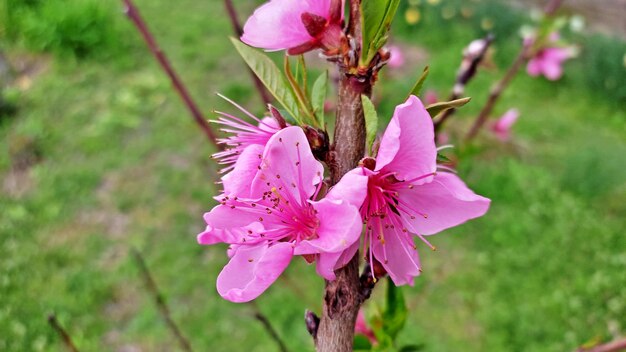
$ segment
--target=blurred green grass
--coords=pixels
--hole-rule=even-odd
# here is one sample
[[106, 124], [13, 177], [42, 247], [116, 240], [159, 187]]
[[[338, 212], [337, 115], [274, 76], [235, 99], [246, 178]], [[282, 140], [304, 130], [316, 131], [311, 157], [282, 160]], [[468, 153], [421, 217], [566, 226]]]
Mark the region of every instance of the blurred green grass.
[[[113, 5], [106, 18], [121, 34], [109, 55], [73, 59], [63, 50], [35, 57], [46, 70], [32, 79], [31, 88], [10, 91], [19, 111], [16, 116], [0, 119], [0, 173], [3, 178], [0, 223], [0, 351], [55, 351], [61, 348], [57, 337], [46, 324], [46, 314], [55, 311], [82, 350], [121, 350], [132, 346], [148, 351], [169, 351], [178, 347], [155, 309], [127, 249], [139, 247], [171, 305], [174, 317], [197, 350], [234, 351], [265, 351], [275, 349], [271, 340], [251, 315], [252, 307], [224, 302], [214, 290], [215, 278], [226, 261], [225, 248], [196, 246], [194, 235], [202, 229], [201, 213], [211, 207], [216, 167], [209, 157], [211, 150], [132, 27]], [[571, 35], [585, 45], [582, 58], [567, 64], [565, 77], [557, 84], [520, 75], [498, 105], [497, 114], [516, 106], [523, 114], [515, 128], [516, 142], [505, 146], [489, 140], [459, 152], [464, 156], [458, 169], [470, 187], [494, 200], [488, 216], [432, 238], [438, 252], [421, 251], [425, 272], [414, 288], [404, 289], [412, 312], [401, 341], [425, 343], [427, 351], [566, 351], [595, 338], [610, 339], [613, 332], [626, 332], [626, 241], [624, 235], [626, 208], [626, 169], [622, 166], [626, 149], [626, 114], [619, 87], [606, 86], [606, 80], [624, 77], [623, 57], [626, 45], [616, 39]], [[262, 107], [227, 38], [231, 29], [219, 1], [137, 1], [148, 23], [204, 110], [230, 109], [212, 93], [220, 91], [260, 114]], [[426, 63], [432, 67], [428, 87], [446, 96], [458, 65], [460, 50], [473, 38], [482, 34], [482, 18], [492, 16], [497, 36], [495, 61], [502, 69], [515, 53], [518, 43], [517, 28], [525, 18], [505, 8], [475, 6], [473, 16], [442, 21], [440, 13], [448, 1], [434, 6], [421, 4], [422, 21], [414, 26], [403, 22], [403, 7], [392, 39], [404, 46], [419, 45], [427, 51], [428, 59], [396, 73], [390, 71], [375, 91], [382, 115], [387, 117]], [[292, 350], [312, 350], [312, 344], [301, 322], [304, 308], [320, 311], [322, 282], [306, 264], [296, 260], [285, 276], [258, 300], [258, 307], [268, 316]], [[490, 83], [502, 74], [501, 70], [483, 70], [466, 92], [475, 99], [452, 120], [452, 132], [461, 131], [480, 108]], [[14, 61], [29, 56], [33, 48], [25, 39], [10, 40], [5, 35], [0, 46]], [[255, 5], [238, 1], [242, 19]]]

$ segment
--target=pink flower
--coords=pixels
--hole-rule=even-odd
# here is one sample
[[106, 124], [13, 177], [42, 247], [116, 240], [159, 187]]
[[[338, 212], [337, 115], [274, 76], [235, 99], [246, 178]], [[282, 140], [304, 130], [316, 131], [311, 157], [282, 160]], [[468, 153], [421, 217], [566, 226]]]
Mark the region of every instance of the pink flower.
[[355, 327], [355, 334], [362, 335], [368, 338], [368, 339], [373, 346], [378, 343], [375, 335], [372, 329], [369, 328], [362, 310], [361, 309], [358, 313], [356, 322]]
[[438, 94], [433, 90], [427, 90], [424, 96], [424, 99], [427, 106], [430, 105], [437, 103], [439, 101], [438, 96]]
[[[576, 56], [574, 47], [570, 47], [556, 46], [556, 42], [560, 39], [558, 33], [553, 33], [548, 39], [548, 44], [544, 47], [537, 51], [534, 57], [530, 59], [527, 65], [527, 71], [529, 75], [535, 77], [541, 75], [545, 76], [548, 80], [558, 80], [563, 74], [563, 67], [564, 62]], [[532, 38], [527, 38], [524, 43], [531, 46], [534, 41]]]
[[208, 226], [205, 231], [198, 235], [198, 243], [206, 245], [221, 243], [230, 244], [229, 252], [230, 260], [217, 278], [217, 290], [222, 297], [233, 302], [245, 302], [255, 299], [271, 285], [285, 269], [294, 255], [301, 255], [317, 261], [317, 272], [327, 280], [335, 279], [334, 270], [344, 263], [341, 259], [341, 254], [359, 239], [362, 227], [361, 217], [356, 206], [365, 198], [366, 180], [342, 180], [333, 189], [334, 194], [345, 194], [344, 188], [350, 189], [350, 198], [337, 199], [329, 195], [320, 201], [315, 200], [322, 185], [324, 167], [313, 156], [304, 133], [300, 127], [292, 126], [281, 130], [272, 136], [262, 152], [260, 164], [255, 175], [247, 179], [249, 191], [244, 198], [233, 194], [221, 198], [221, 203], [203, 216]]
[[438, 172], [436, 163], [437, 151], [434, 140], [434, 128], [431, 118], [418, 97], [412, 96], [403, 104], [398, 106], [382, 138], [376, 159], [364, 159], [362, 166], [351, 171], [348, 176], [368, 178], [367, 194], [361, 209], [361, 215], [366, 223], [365, 246], [369, 247], [369, 262], [374, 258], [381, 263], [396, 285], [413, 284], [413, 278], [421, 273], [421, 269], [418, 256], [412, 233], [433, 248], [424, 236], [431, 235], [469, 220], [484, 215], [488, 209], [491, 200], [475, 194], [456, 175], [446, 172]]
[[519, 111], [516, 109], [510, 109], [499, 119], [492, 125], [491, 130], [496, 136], [499, 139], [503, 142], [509, 140], [510, 136], [511, 128], [517, 120], [519, 116]]
[[249, 45], [271, 51], [283, 50], [288, 49], [288, 53], [293, 55], [303, 53], [317, 48], [321, 48], [328, 52], [333, 52], [340, 48], [343, 35], [342, 27], [344, 0], [271, 0], [256, 10], [246, 23], [241, 40]]
[[255, 116], [233, 101], [221, 95], [219, 95], [257, 123], [257, 125], [248, 122], [240, 118], [224, 112], [216, 111], [215, 113], [219, 116], [217, 120], [212, 120], [211, 122], [222, 125], [221, 131], [231, 134], [229, 137], [219, 139], [219, 143], [227, 146], [226, 150], [213, 154], [213, 157], [221, 164], [228, 165], [220, 171], [224, 173], [233, 169], [239, 157], [243, 154], [244, 150], [253, 145], [264, 146], [275, 133], [279, 131], [281, 127], [275, 119], [269, 118], [260, 119]]
[[395, 45], [391, 45], [388, 49], [389, 49], [390, 57], [389, 61], [386, 63], [392, 68], [398, 68], [402, 67], [405, 63], [406, 61], [403, 53], [400, 47]]

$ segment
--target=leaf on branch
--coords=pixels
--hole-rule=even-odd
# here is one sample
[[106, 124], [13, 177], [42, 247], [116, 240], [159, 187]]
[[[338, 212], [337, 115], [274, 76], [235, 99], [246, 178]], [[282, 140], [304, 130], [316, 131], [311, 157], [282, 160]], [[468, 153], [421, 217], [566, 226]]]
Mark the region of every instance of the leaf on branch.
[[325, 115], [324, 108], [325, 100], [327, 95], [328, 79], [329, 78], [328, 71], [324, 71], [316, 80], [313, 85], [311, 95], [311, 100], [314, 113], [320, 126], [318, 127], [324, 128], [325, 122]]
[[396, 13], [400, 0], [370, 0], [361, 2], [362, 46], [360, 62], [360, 66], [367, 66], [371, 61], [379, 50], [384, 46], [387, 40], [390, 27]]
[[424, 84], [429, 74], [429, 66], [426, 66], [423, 71], [422, 74], [418, 80], [415, 84], [407, 97], [407, 98], [412, 95], [419, 96], [421, 93]]
[[[301, 86], [297, 78], [293, 74], [290, 64], [289, 56], [285, 54], [284, 61], [284, 72], [291, 89], [291, 91], [296, 99], [303, 121], [307, 124], [321, 128], [321, 126], [317, 126], [317, 121], [315, 117], [311, 103], [306, 92], [306, 86]], [[300, 70], [296, 68], [296, 73]]]
[[297, 122], [301, 123], [298, 113], [298, 108], [296, 100], [292, 92], [279, 69], [273, 61], [268, 56], [261, 52], [246, 45], [237, 39], [230, 37], [231, 41], [236, 49], [249, 67], [257, 76], [276, 99]]
[[374, 105], [370, 99], [365, 95], [361, 95], [366, 127], [366, 150], [371, 153], [371, 149], [377, 134], [378, 126], [378, 116]]
[[454, 109], [459, 108], [467, 104], [471, 100], [470, 96], [465, 98], [463, 98], [451, 101], [432, 104], [426, 107], [426, 109], [432, 118], [436, 117], [440, 113], [449, 109]]
[[407, 309], [403, 293], [401, 287], [396, 287], [394, 283], [388, 278], [386, 297], [386, 305], [383, 314], [383, 327], [387, 335], [391, 337], [394, 342], [397, 335], [405, 325], [408, 314], [408, 309]]

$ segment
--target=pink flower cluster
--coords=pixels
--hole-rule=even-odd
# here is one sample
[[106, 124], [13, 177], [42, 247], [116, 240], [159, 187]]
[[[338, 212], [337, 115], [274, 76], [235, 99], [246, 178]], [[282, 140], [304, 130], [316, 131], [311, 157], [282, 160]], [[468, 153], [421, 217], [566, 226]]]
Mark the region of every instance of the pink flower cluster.
[[421, 270], [414, 236], [431, 246], [425, 237], [486, 214], [490, 200], [475, 194], [453, 173], [438, 171], [436, 163], [437, 154], [432, 119], [418, 98], [412, 95], [405, 103], [398, 106], [390, 123], [382, 137], [376, 158], [364, 158], [360, 166], [345, 175], [340, 182], [323, 195], [324, 167], [313, 155], [302, 127], [295, 126], [280, 127], [270, 119], [261, 120], [246, 112], [258, 122], [257, 126], [223, 112], [216, 122], [226, 126], [224, 130], [233, 134], [222, 141], [232, 148], [216, 156], [230, 165], [222, 179], [224, 189], [222, 195], [216, 198], [220, 203], [204, 216], [207, 225], [205, 231], [198, 235], [198, 242], [205, 245], [228, 243], [230, 260], [218, 277], [217, 288], [221, 296], [233, 302], [245, 302], [256, 298], [270, 286], [287, 267], [293, 256], [302, 256], [309, 262], [316, 262], [318, 274], [328, 280], [335, 279], [334, 271], [347, 263], [363, 244], [368, 262], [379, 261], [397, 285], [411, 284]]
[[[536, 53], [529, 61], [527, 65], [527, 72], [529, 75], [534, 77], [542, 75], [548, 79], [554, 81], [560, 79], [563, 74], [563, 64], [568, 60], [576, 56], [575, 47], [569, 46], [562, 46], [558, 45], [559, 37], [558, 33], [553, 33], [548, 39], [547, 45], [536, 52]], [[533, 39], [528, 39], [526, 44], [528, 45], [533, 43]]]

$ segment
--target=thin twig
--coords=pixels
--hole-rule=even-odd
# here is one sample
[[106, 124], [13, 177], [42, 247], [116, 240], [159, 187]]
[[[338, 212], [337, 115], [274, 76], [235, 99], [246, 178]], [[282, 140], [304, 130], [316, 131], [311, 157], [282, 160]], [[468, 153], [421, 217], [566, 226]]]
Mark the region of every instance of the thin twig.
[[[489, 33], [483, 40], [485, 45], [481, 49], [481, 51], [471, 58], [470, 64], [458, 74], [453, 90], [448, 100], [449, 101], [459, 99], [464, 94], [465, 88], [469, 81], [476, 75], [479, 64], [483, 61], [494, 38], [493, 34]], [[434, 124], [436, 133], [441, 130], [446, 120], [456, 112], [456, 109], [446, 109]], [[468, 60], [465, 56], [462, 60]]]
[[527, 58], [530, 46], [524, 45], [520, 52], [513, 63], [507, 71], [505, 75], [492, 89], [487, 102], [479, 114], [465, 138], [466, 143], [471, 141], [475, 137], [486, 122], [501, 95], [505, 88], [507, 88], [520, 69]]
[[270, 336], [276, 343], [278, 347], [281, 352], [289, 352], [285, 344], [280, 337], [276, 330], [274, 329], [269, 320], [261, 311], [255, 302], [251, 302], [251, 306], [253, 307], [254, 311], [254, 318], [258, 320], [263, 326], [266, 331]]
[[626, 338], [622, 338], [605, 344], [599, 345], [589, 348], [580, 348], [575, 351], [577, 352], [611, 352], [626, 351]]
[[211, 143], [215, 145], [218, 149], [222, 149], [222, 145], [218, 143], [218, 139], [212, 130], [208, 122], [175, 71], [164, 53], [160, 48], [141, 16], [137, 8], [131, 0], [123, 0], [125, 7], [125, 13], [138, 29], [150, 50], [170, 79], [174, 87], [191, 113], [196, 123], [204, 133]]
[[143, 257], [139, 251], [133, 248], [131, 252], [136, 261], [144, 280], [146, 286], [148, 290], [152, 295], [159, 311], [166, 324], [178, 341], [181, 347], [184, 351], [191, 352], [193, 351], [192, 347], [187, 339], [173, 320], [169, 309], [162, 294], [161, 293], [148, 268]]
[[[233, 29], [237, 36], [237, 37], [241, 37], [243, 33], [242, 27], [238, 19], [238, 16], [235, 8], [231, 0], [224, 0], [224, 4], [230, 19]], [[251, 69], [248, 69], [256, 89], [265, 105], [271, 103], [272, 99], [267, 90], [261, 81]]]
[[[502, 93], [508, 86], [519, 70], [524, 62], [528, 59], [531, 54], [530, 50], [533, 47], [524, 43], [520, 52], [504, 76], [492, 89], [487, 102], [481, 111], [465, 138], [465, 143], [469, 142], [476, 136], [487, 120], [493, 109], [497, 101], [500, 97]], [[544, 13], [548, 17], [554, 16], [559, 8], [562, 4], [563, 0], [551, 0], [544, 9]]]
[[78, 350], [67, 331], [61, 326], [56, 317], [55, 314], [50, 314], [48, 317], [48, 322], [50, 326], [54, 329], [61, 339], [64, 345], [68, 351], [74, 352], [78, 352]]

